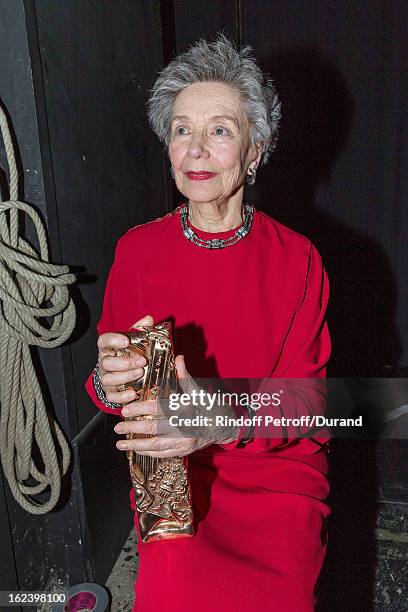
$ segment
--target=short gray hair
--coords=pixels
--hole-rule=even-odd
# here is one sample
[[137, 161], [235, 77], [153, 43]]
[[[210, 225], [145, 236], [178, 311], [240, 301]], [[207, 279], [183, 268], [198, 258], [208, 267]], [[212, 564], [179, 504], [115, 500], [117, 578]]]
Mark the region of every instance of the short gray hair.
[[281, 105], [272, 79], [268, 76], [264, 76], [252, 54], [252, 47], [246, 46], [239, 51], [222, 33], [214, 42], [208, 43], [205, 39], [201, 39], [187, 51], [180, 54], [162, 70], [153, 87], [147, 105], [150, 125], [160, 140], [168, 146], [170, 141], [170, 132], [174, 103], [178, 93], [193, 83], [210, 81], [223, 83], [234, 88], [239, 92], [243, 107], [251, 126], [250, 136], [252, 144], [264, 143], [264, 150], [261, 164], [267, 162], [276, 145], [279, 123], [281, 116]]

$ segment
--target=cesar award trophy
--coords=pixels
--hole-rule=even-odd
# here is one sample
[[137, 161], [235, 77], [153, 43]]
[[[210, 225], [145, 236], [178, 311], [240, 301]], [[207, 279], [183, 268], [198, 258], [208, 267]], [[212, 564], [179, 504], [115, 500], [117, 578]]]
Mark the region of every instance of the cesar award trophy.
[[[182, 457], [158, 458], [140, 455], [128, 449], [127, 453], [132, 483], [135, 493], [136, 506], [141, 538], [144, 543], [165, 539], [187, 537], [194, 535], [193, 516], [191, 502], [191, 493], [187, 475], [186, 459]], [[137, 393], [136, 401], [155, 399], [164, 399], [177, 390], [177, 380], [169, 321], [152, 326], [142, 326], [130, 331], [120, 332], [129, 338], [131, 344], [125, 349], [119, 349], [115, 352], [118, 356], [131, 353], [141, 354], [147, 361], [142, 378], [126, 385], [135, 389]], [[151, 437], [150, 434], [127, 434], [128, 439]], [[125, 420], [139, 420], [155, 418], [150, 415], [131, 417]]]

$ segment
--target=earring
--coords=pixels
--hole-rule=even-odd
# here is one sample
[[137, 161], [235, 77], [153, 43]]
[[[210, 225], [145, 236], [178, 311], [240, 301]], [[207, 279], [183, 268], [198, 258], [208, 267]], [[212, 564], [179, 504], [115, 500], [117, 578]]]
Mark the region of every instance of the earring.
[[172, 178], [175, 179], [175, 175], [174, 170], [172, 166], [170, 166], [170, 173]]
[[253, 168], [250, 168], [248, 173], [246, 179], [247, 184], [253, 186], [256, 180], [256, 173], [257, 169], [255, 165]]

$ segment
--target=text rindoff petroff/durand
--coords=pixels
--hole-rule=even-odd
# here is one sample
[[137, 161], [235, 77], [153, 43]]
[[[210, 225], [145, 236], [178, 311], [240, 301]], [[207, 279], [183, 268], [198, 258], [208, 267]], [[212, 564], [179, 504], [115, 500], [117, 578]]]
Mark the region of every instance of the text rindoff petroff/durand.
[[270, 415], [255, 415], [251, 417], [243, 417], [245, 416], [234, 417], [223, 415], [215, 415], [214, 417], [206, 415], [197, 415], [193, 417], [182, 417], [178, 415], [172, 415], [168, 417], [169, 425], [176, 427], [193, 427], [234, 426], [242, 427], [245, 426], [262, 427], [260, 425], [278, 427], [363, 427], [362, 415], [355, 418], [342, 418], [326, 417], [322, 415], [303, 415], [300, 417], [278, 417]]

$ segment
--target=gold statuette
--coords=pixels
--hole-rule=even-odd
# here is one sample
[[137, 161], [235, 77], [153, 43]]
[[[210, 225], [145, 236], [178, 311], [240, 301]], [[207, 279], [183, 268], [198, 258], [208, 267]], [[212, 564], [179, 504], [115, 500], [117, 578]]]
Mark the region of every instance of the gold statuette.
[[[191, 493], [187, 475], [186, 461], [183, 457], [165, 458], [157, 458], [140, 455], [128, 449], [129, 468], [134, 491], [141, 538], [144, 543], [164, 539], [187, 537], [194, 535], [193, 516], [191, 502]], [[127, 336], [130, 341], [129, 347], [115, 351], [118, 356], [136, 353], [145, 357], [147, 364], [142, 378], [126, 385], [135, 389], [137, 393], [136, 401], [155, 399], [164, 399], [177, 390], [177, 379], [170, 333], [170, 322], [165, 322], [152, 326], [143, 326], [131, 331], [119, 332]], [[127, 439], [152, 437], [150, 434], [127, 434]], [[124, 420], [140, 420], [157, 418], [151, 415], [131, 417]]]

